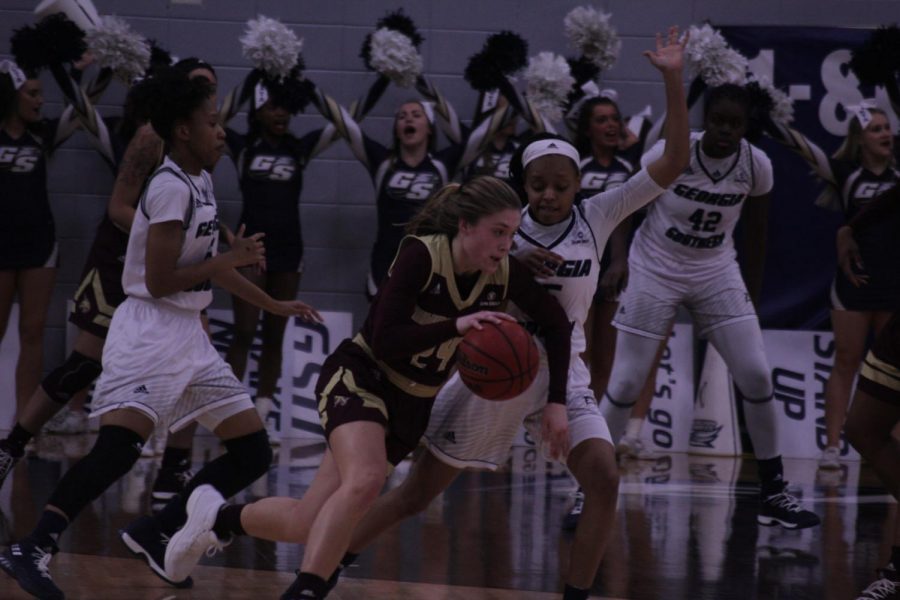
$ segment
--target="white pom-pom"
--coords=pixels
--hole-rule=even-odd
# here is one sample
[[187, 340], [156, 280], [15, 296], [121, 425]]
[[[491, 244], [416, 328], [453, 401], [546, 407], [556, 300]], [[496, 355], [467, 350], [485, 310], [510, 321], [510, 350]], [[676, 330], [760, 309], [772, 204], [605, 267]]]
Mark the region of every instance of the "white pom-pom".
[[685, 49], [685, 54], [689, 74], [692, 78], [699, 76], [710, 88], [729, 83], [744, 85], [747, 75], [747, 59], [737, 51], [731, 48], [718, 31], [714, 29], [707, 23], [700, 27], [691, 26], [689, 30], [690, 38]]
[[770, 116], [773, 121], [788, 124], [792, 122], [794, 118], [794, 113], [793, 100], [785, 92], [774, 86], [767, 77], [753, 74], [748, 76], [748, 82], [756, 82], [762, 90], [768, 94], [772, 101], [773, 105], [770, 111]]
[[575, 81], [570, 72], [570, 68], [566, 60], [561, 56], [548, 52], [541, 52], [537, 56], [529, 58], [529, 63], [524, 73], [527, 86], [526, 94], [528, 99], [543, 116], [551, 121], [558, 121], [562, 115], [562, 109]]
[[564, 19], [565, 32], [572, 46], [602, 70], [608, 70], [616, 61], [621, 45], [616, 29], [609, 22], [611, 14], [601, 12], [590, 6], [582, 6], [574, 9], [568, 13]]
[[398, 86], [406, 88], [413, 86], [421, 73], [423, 66], [421, 57], [409, 38], [398, 31], [386, 28], [380, 28], [372, 34], [370, 46], [371, 54], [370, 63], [375, 70], [389, 78]]
[[250, 60], [254, 67], [263, 71], [271, 78], [282, 79], [288, 76], [290, 72], [297, 64], [298, 56], [303, 46], [303, 40], [297, 37], [295, 33], [277, 20], [260, 15], [256, 19], [252, 19], [247, 22], [247, 28], [243, 36], [239, 40], [242, 45], [243, 55]]
[[98, 65], [103, 68], [110, 68], [116, 77], [129, 85], [134, 79], [143, 75], [150, 63], [151, 50], [149, 42], [142, 36], [131, 29], [130, 25], [122, 19], [112, 16], [105, 16], [100, 19], [98, 26], [87, 30], [85, 34], [85, 43], [94, 56]]

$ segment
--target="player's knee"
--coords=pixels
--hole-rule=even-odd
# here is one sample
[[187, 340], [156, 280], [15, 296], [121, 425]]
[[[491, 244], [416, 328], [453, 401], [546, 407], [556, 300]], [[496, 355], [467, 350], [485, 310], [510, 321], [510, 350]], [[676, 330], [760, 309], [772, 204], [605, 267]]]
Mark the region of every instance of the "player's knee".
[[578, 481], [585, 495], [585, 502], [594, 504], [601, 503], [605, 504], [614, 503], [618, 495], [619, 479], [618, 469], [614, 462], [607, 461], [600, 456], [586, 457], [588, 461], [584, 470], [590, 473], [590, 477], [585, 478], [585, 481]]
[[265, 430], [260, 430], [247, 435], [227, 440], [225, 444], [227, 450], [242, 473], [254, 480], [267, 472], [273, 460], [273, 453]]
[[849, 375], [851, 378], [858, 368], [863, 358], [861, 353], [851, 349], [847, 348], [843, 345], [836, 345], [835, 352], [833, 370]]
[[346, 481], [342, 481], [341, 486], [342, 493], [356, 510], [368, 509], [378, 496], [384, 484], [384, 471], [373, 467], [360, 469], [349, 476]]
[[738, 388], [745, 400], [755, 404], [761, 404], [772, 400], [774, 390], [770, 374], [767, 369], [755, 369], [742, 375], [740, 381], [737, 382]]
[[628, 376], [616, 377], [610, 381], [604, 396], [604, 401], [620, 409], [629, 409], [636, 404], [643, 386], [643, 382], [639, 382], [636, 377]]
[[435, 496], [423, 488], [416, 486], [402, 486], [402, 492], [398, 489], [399, 509], [402, 514], [403, 518], [414, 516], [426, 510]]
[[42, 388], [51, 400], [64, 405], [77, 393], [89, 387], [92, 382], [100, 375], [102, 368], [101, 363], [74, 350], [68, 357], [65, 362], [50, 373], [42, 382]]

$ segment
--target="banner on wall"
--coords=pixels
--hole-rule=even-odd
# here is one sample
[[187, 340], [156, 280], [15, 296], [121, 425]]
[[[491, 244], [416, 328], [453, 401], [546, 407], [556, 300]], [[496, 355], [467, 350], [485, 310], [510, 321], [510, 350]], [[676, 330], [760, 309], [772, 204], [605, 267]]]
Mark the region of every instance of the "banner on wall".
[[[316, 405], [314, 390], [322, 364], [340, 342], [352, 335], [352, 314], [344, 312], [321, 312], [324, 323], [308, 323], [298, 318], [290, 319], [286, 328], [282, 349], [283, 353], [282, 372], [276, 388], [275, 399], [277, 406], [276, 424], [282, 437], [295, 438], [322, 437], [322, 431]], [[221, 354], [225, 355], [234, 335], [232, 310], [208, 310], [213, 344]], [[254, 391], [258, 383], [258, 362], [262, 346], [261, 327], [257, 332], [250, 350], [244, 382]]]
[[[828, 332], [787, 331], [769, 330], [763, 332], [766, 351], [772, 372], [775, 404], [778, 410], [778, 442], [784, 456], [795, 458], [817, 458], [826, 446], [825, 423], [825, 386], [834, 362], [834, 347], [833, 334]], [[850, 447], [842, 433], [840, 444], [842, 460], [860, 460], [859, 454]]]
[[[829, 155], [835, 151], [846, 134], [850, 114], [845, 107], [871, 98], [891, 115], [893, 131], [897, 131], [897, 119], [892, 113], [885, 89], [862, 86], [848, 67], [852, 50], [868, 38], [872, 30], [819, 27], [737, 26], [721, 28], [722, 33], [733, 47], [750, 59], [751, 70], [758, 75], [766, 77], [793, 99], [795, 117], [792, 126], [817, 144]], [[842, 220], [842, 215], [813, 206], [821, 185], [801, 158], [767, 138], [758, 143], [773, 162], [775, 181], [769, 212], [766, 268], [760, 315], [764, 327], [782, 329], [817, 329], [827, 321], [827, 292], [836, 267], [834, 245], [835, 230]]]
[[14, 422], [16, 408], [15, 373], [19, 352], [18, 320], [19, 304], [14, 302], [9, 316], [5, 334], [0, 341], [0, 399], [0, 429], [10, 429]]
[[693, 326], [688, 323], [675, 323], [660, 361], [656, 376], [655, 392], [646, 421], [641, 431], [641, 438], [646, 449], [665, 452], [688, 452], [693, 414], [693, 407], [695, 390], [694, 381], [694, 347]]

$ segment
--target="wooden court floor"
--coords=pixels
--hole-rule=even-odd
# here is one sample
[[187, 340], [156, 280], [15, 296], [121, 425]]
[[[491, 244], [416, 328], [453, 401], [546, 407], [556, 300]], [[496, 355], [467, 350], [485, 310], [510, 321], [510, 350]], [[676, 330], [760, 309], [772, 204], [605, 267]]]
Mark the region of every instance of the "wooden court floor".
[[[616, 531], [592, 591], [595, 598], [690, 600], [807, 599], [846, 600], [871, 582], [875, 569], [884, 563], [890, 546], [882, 539], [897, 508], [867, 467], [848, 462], [837, 474], [817, 471], [815, 461], [786, 460], [786, 475], [806, 503], [824, 519], [821, 527], [797, 532], [756, 526], [755, 461], [672, 454], [623, 464]], [[560, 530], [560, 521], [571, 504], [574, 485], [566, 473], [546, 464], [532, 447], [515, 448], [509, 467], [498, 473], [467, 472], [422, 514], [383, 536], [345, 576], [329, 598], [387, 600], [547, 600], [558, 597], [572, 536]], [[116, 531], [145, 510], [159, 457], [141, 459], [135, 469], [83, 512], [61, 539], [61, 552], [50, 565], [55, 579], [70, 599], [132, 599], [141, 600], [278, 598], [291, 581], [302, 556], [302, 547], [243, 538], [197, 568], [193, 590], [175, 590], [158, 579], [120, 543]], [[90, 435], [41, 437], [29, 459], [22, 462], [0, 490], [0, 545], [28, 533], [59, 477], [91, 444]], [[282, 444], [271, 472], [240, 495], [242, 501], [269, 494], [301, 496], [314, 473], [324, 446], [307, 440]], [[215, 438], [198, 436], [194, 452], [195, 468], [221, 451]], [[0, 573], [0, 600], [28, 598], [7, 575]], [[387, 485], [401, 481], [408, 466], [401, 465]]]

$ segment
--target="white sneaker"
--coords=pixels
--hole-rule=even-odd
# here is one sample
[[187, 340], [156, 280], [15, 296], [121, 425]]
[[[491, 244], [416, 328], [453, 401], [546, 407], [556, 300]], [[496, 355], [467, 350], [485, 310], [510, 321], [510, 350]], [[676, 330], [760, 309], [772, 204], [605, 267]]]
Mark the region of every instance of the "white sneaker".
[[174, 581], [182, 581], [186, 579], [204, 554], [211, 555], [225, 547], [212, 530], [220, 507], [225, 504], [225, 500], [215, 488], [207, 484], [198, 486], [191, 494], [186, 505], [187, 520], [182, 528], [171, 537], [165, 551], [164, 568], [167, 577]]
[[255, 407], [264, 425], [271, 445], [280, 445], [281, 441], [281, 435], [277, 428], [277, 407], [272, 399], [268, 397], [257, 397], [255, 401]]
[[656, 453], [645, 447], [642, 440], [636, 437], [623, 436], [616, 447], [616, 452], [620, 457], [641, 460], [654, 460], [659, 457]]
[[819, 459], [818, 467], [821, 469], [832, 470], [840, 469], [840, 451], [838, 447], [834, 446], [828, 446], [822, 453]]

